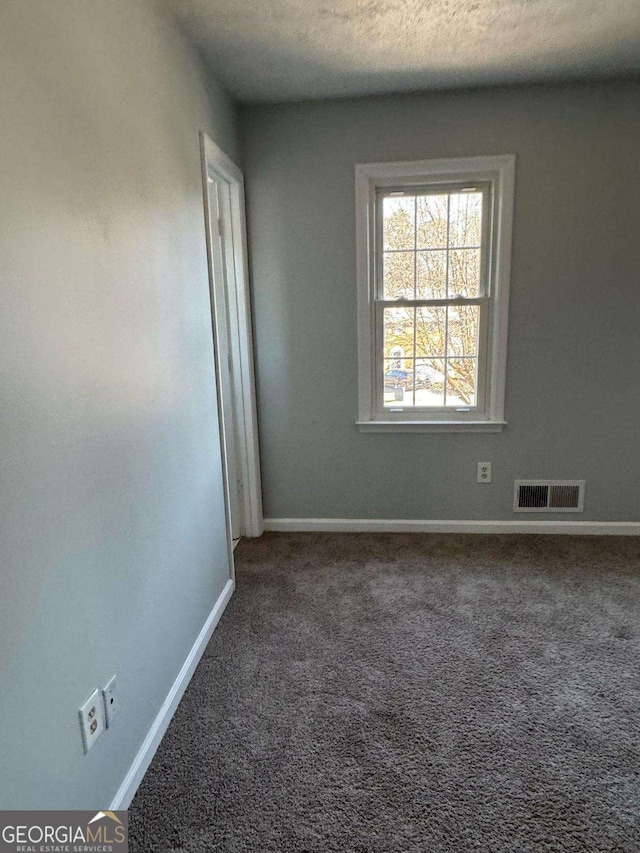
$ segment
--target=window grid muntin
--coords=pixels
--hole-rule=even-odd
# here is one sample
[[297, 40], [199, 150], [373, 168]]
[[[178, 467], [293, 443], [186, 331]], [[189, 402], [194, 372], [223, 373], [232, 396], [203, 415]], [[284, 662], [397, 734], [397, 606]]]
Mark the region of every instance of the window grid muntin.
[[[480, 249], [481, 253], [479, 296], [490, 295], [490, 263], [491, 249], [490, 242], [491, 232], [493, 185], [491, 181], [483, 181], [428, 185], [407, 185], [402, 187], [402, 192], [396, 187], [377, 187], [375, 193], [375, 259], [376, 267], [375, 284], [376, 300], [385, 298], [384, 291], [383, 262], [384, 254], [414, 253], [418, 251], [446, 251], [448, 260], [449, 252], [474, 249]], [[417, 206], [417, 198], [423, 195], [440, 195], [448, 193], [447, 210], [447, 247], [417, 247], [417, 224], [414, 228], [414, 247], [406, 249], [384, 249], [382, 208], [384, 198], [401, 195], [406, 196], [415, 196], [414, 210]], [[459, 193], [465, 189], [483, 193], [481, 239], [480, 245], [449, 246], [449, 229], [450, 193]], [[447, 276], [447, 293], [448, 291], [448, 274]]]
[[[387, 419], [406, 419], [407, 412], [418, 414], [425, 412], [431, 415], [471, 419], [486, 409], [487, 402], [489, 325], [491, 320], [489, 309], [491, 282], [493, 211], [494, 181], [467, 181], [445, 184], [403, 184], [398, 187], [376, 186], [373, 201], [374, 227], [374, 315], [375, 319], [374, 340], [375, 351], [374, 366], [374, 406], [378, 416]], [[444, 360], [444, 382], [445, 392], [444, 405], [439, 407], [410, 405], [386, 406], [384, 402], [384, 308], [389, 307], [402, 307], [413, 308], [435, 306], [479, 305], [476, 359], [477, 363], [474, 406], [446, 406], [447, 371], [448, 355]], [[446, 292], [449, 293], [449, 252], [463, 249], [480, 249], [480, 276], [477, 297], [464, 297], [433, 299], [384, 299], [384, 254], [414, 252], [414, 297], [417, 289], [417, 251], [446, 251]], [[464, 190], [482, 192], [481, 246], [449, 246], [451, 193], [459, 193]], [[391, 196], [414, 196], [414, 248], [384, 250], [383, 199]], [[417, 248], [417, 198], [423, 195], [440, 195], [447, 194], [447, 232], [446, 247]], [[447, 311], [445, 334], [445, 352], [448, 345], [448, 315]], [[414, 368], [415, 354], [416, 323], [414, 318]], [[413, 398], [415, 404], [415, 371]]]
[[[453, 300], [434, 300], [413, 302], [409, 300], [395, 301], [381, 301], [376, 304], [376, 339], [382, 343], [377, 349], [376, 365], [377, 377], [382, 389], [381, 399], [382, 404], [376, 407], [386, 414], [390, 413], [389, 407], [384, 404], [384, 392], [385, 362], [395, 360], [411, 361], [414, 363], [421, 360], [439, 360], [444, 362], [444, 381], [446, 390], [447, 376], [447, 364], [449, 360], [472, 359], [477, 360], [475, 394], [475, 404], [462, 404], [458, 406], [446, 406], [446, 396], [443, 406], [417, 406], [404, 403], [404, 408], [417, 412], [439, 412], [458, 415], [469, 410], [476, 413], [482, 409], [482, 404], [485, 398], [485, 389], [481, 382], [486, 362], [486, 350], [482, 339], [487, 337], [486, 321], [488, 312], [489, 298]], [[447, 307], [479, 305], [479, 309], [476, 351], [474, 355], [448, 355], [448, 318], [446, 323], [445, 342], [445, 354], [436, 355], [384, 356], [384, 308], [399, 308], [404, 307], [412, 309], [423, 306]], [[415, 372], [414, 375], [414, 387], [412, 395], [415, 403]], [[400, 410], [403, 406], [399, 403], [394, 408]], [[416, 333], [416, 324], [414, 320], [414, 338]]]

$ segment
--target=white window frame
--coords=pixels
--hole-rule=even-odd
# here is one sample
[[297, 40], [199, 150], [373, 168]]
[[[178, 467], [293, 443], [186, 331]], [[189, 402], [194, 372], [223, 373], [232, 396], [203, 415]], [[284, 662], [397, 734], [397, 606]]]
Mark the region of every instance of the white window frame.
[[[505, 425], [504, 408], [507, 336], [515, 167], [515, 155], [502, 155], [412, 162], [356, 164], [356, 235], [357, 253], [359, 403], [357, 426], [363, 432], [500, 432]], [[483, 362], [479, 369], [478, 406], [458, 409], [421, 409], [409, 407], [402, 411], [391, 411], [383, 406], [382, 369], [382, 331], [378, 275], [381, 253], [377, 236], [381, 230], [377, 218], [377, 196], [383, 190], [420, 187], [449, 189], [474, 183], [490, 185], [486, 236], [487, 292], [484, 328], [479, 333], [485, 337], [480, 352]], [[461, 300], [461, 304], [476, 304], [479, 300]]]

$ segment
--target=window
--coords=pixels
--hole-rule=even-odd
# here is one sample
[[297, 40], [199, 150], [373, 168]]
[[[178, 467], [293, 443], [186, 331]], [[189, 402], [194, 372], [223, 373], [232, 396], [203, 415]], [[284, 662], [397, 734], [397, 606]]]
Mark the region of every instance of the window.
[[502, 156], [392, 164], [369, 164], [356, 166], [357, 240], [358, 244], [359, 428], [368, 431], [500, 431], [504, 425], [504, 377], [506, 361], [506, 333], [515, 157]]

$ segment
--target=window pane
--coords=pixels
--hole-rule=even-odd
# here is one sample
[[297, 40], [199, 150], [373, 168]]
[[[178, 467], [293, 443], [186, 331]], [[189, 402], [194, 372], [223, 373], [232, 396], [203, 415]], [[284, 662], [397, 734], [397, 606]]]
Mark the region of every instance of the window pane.
[[384, 359], [384, 406], [400, 406], [404, 407], [413, 405], [413, 359], [402, 359], [399, 365], [398, 359]]
[[478, 348], [479, 306], [449, 306], [448, 311], [448, 339], [447, 356], [477, 356]]
[[415, 249], [415, 197], [407, 197], [403, 196], [397, 197], [383, 197], [383, 236], [384, 250]]
[[416, 299], [437, 299], [446, 298], [446, 251], [423, 251], [417, 253], [416, 262], [417, 279], [416, 284]]
[[449, 247], [477, 247], [481, 246], [482, 220], [482, 204], [483, 194], [479, 192], [460, 192], [451, 194], [449, 208]]
[[398, 357], [400, 351], [404, 357], [413, 358], [414, 308], [384, 308], [384, 358]]
[[462, 250], [458, 249], [449, 251], [449, 280], [448, 295], [450, 299], [459, 296], [470, 298], [478, 297], [480, 289], [480, 249]]
[[446, 385], [446, 407], [465, 406], [476, 406], [476, 390], [477, 380], [476, 376], [477, 366], [477, 358], [452, 358], [447, 360]]
[[427, 195], [417, 197], [417, 248], [446, 248], [447, 242], [448, 195]]
[[384, 299], [390, 299], [405, 298], [414, 299], [414, 252], [392, 252], [384, 254], [383, 258], [384, 268], [383, 272], [384, 282]]
[[[483, 193], [478, 191], [436, 194], [382, 197], [383, 235], [383, 299], [477, 299], [481, 294], [481, 256]], [[420, 307], [399, 306], [384, 308], [383, 327], [383, 376], [383, 405], [388, 408], [457, 408], [477, 405], [477, 378], [481, 305], [435, 305]]]
[[390, 358], [385, 359], [386, 369], [411, 370], [412, 368], [412, 352], [405, 353], [402, 347], [398, 346], [390, 346]]
[[446, 318], [446, 307], [436, 307], [430, 308], [424, 307], [416, 309], [416, 355], [420, 357], [431, 356], [444, 356], [445, 350]]
[[444, 390], [445, 380], [443, 359], [428, 359], [418, 358], [415, 362], [415, 372], [414, 376], [415, 388], [415, 406], [424, 407], [444, 407]]

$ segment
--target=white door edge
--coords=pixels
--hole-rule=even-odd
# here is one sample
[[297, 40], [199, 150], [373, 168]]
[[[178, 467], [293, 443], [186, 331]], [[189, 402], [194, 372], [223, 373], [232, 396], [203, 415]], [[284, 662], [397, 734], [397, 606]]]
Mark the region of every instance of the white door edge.
[[229, 210], [223, 210], [223, 228], [229, 231], [226, 241], [227, 279], [229, 283], [228, 316], [228, 338], [233, 377], [233, 403], [236, 427], [235, 455], [239, 480], [240, 520], [240, 535], [251, 537], [260, 536], [264, 529], [262, 505], [253, 348], [247, 254], [247, 241], [243, 174], [236, 164], [205, 134], [201, 132], [201, 149], [209, 262], [210, 289], [213, 296], [214, 288], [210, 230], [208, 177], [226, 183], [229, 189]]

